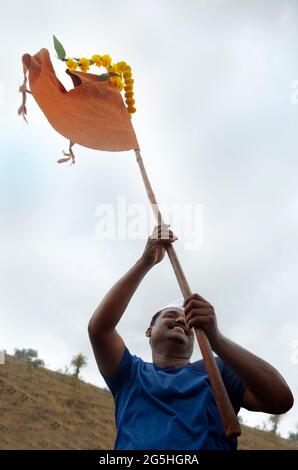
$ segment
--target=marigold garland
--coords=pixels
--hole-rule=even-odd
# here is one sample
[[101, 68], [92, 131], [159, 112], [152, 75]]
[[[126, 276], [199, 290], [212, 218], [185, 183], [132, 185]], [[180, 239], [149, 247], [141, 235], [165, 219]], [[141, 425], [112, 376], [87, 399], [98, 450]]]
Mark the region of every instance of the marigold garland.
[[99, 68], [103, 66], [106, 70], [108, 75], [106, 77], [113, 86], [117, 86], [121, 92], [124, 88], [125, 94], [125, 102], [130, 115], [136, 112], [133, 87], [134, 81], [132, 77], [132, 70], [130, 65], [123, 61], [112, 63], [112, 58], [106, 54], [102, 55], [96, 54], [89, 59], [84, 57], [80, 58], [73, 58], [69, 57], [62, 59], [66, 64], [67, 68], [72, 72], [79, 68], [82, 72], [87, 73], [91, 66], [94, 65]]

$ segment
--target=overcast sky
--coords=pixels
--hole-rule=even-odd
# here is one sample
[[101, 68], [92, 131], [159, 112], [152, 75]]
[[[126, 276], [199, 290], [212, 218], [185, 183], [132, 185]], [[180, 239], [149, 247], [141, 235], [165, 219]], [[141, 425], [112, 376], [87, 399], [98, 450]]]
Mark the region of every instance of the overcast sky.
[[[72, 87], [63, 64], [56, 59], [52, 43], [52, 33], [60, 39], [69, 55], [76, 57], [108, 53], [117, 61], [124, 60], [133, 66], [137, 110], [133, 122], [148, 172], [158, 199], [165, 204], [182, 204], [202, 207], [203, 219], [200, 228], [204, 239], [197, 250], [188, 250], [181, 233], [176, 249], [193, 291], [197, 291], [214, 305], [222, 333], [270, 362], [284, 375], [298, 400], [298, 362], [294, 347], [298, 348], [297, 297], [298, 262], [297, 241], [298, 218], [297, 161], [298, 105], [291, 103], [291, 85], [298, 77], [298, 5], [297, 1], [179, 1], [175, 0], [93, 1], [11, 1], [2, 5], [0, 23], [1, 96], [0, 245], [0, 306], [1, 318], [0, 347], [12, 353], [15, 347], [36, 348], [49, 367], [55, 370], [69, 363], [74, 354], [82, 351], [88, 358], [88, 367], [81, 373], [84, 379], [100, 386], [104, 383], [96, 368], [87, 334], [88, 321], [99, 301], [116, 280], [127, 271], [142, 253], [145, 240], [100, 240], [97, 235], [97, 207], [105, 202], [117, 207], [119, 195], [129, 204], [148, 204], [133, 152], [117, 153], [99, 152], [76, 146], [77, 163], [74, 167], [57, 165], [56, 160], [67, 147], [67, 141], [53, 130], [32, 98], [28, 97], [28, 126], [16, 113], [21, 100], [18, 88], [23, 79], [21, 57], [26, 52], [34, 54], [43, 46], [49, 49], [58, 76], [68, 89]], [[149, 273], [139, 288], [119, 325], [119, 330], [131, 352], [148, 361], [152, 358], [144, 332], [153, 313], [180, 294], [169, 261], [165, 260]], [[298, 423], [298, 404], [283, 418], [280, 429], [285, 436]], [[241, 412], [245, 420], [250, 425], [261, 424], [268, 416], [258, 413]]]

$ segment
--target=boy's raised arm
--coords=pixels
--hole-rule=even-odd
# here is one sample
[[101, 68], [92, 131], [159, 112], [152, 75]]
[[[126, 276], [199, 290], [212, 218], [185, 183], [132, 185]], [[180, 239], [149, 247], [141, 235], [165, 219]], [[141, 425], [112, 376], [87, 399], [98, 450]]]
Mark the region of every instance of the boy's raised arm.
[[142, 255], [134, 265], [108, 292], [104, 297], [92, 316], [89, 322], [88, 329], [90, 339], [98, 367], [101, 373], [106, 376], [112, 376], [120, 362], [124, 351], [125, 345], [123, 340], [116, 330], [117, 325], [125, 311], [134, 293], [147, 272], [156, 264], [162, 260], [165, 254], [165, 245], [176, 240], [176, 238], [169, 229], [167, 225], [160, 225], [154, 229], [153, 234], [149, 237], [144, 251]]

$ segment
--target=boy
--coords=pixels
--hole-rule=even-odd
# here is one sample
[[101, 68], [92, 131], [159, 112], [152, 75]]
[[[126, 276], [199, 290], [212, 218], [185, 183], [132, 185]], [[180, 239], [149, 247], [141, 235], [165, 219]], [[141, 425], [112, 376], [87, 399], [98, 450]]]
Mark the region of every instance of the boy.
[[185, 450], [228, 450], [237, 448], [237, 438], [226, 438], [203, 361], [190, 363], [194, 344], [194, 335], [193, 328], [203, 328], [213, 350], [218, 356], [216, 360], [232, 404], [237, 414], [241, 407], [254, 411], [261, 411], [272, 414], [286, 413], [293, 406], [293, 396], [288, 386], [277, 370], [263, 360], [224, 337], [218, 329], [214, 308], [198, 294], [193, 294], [182, 304], [168, 306], [153, 316], [146, 332], [152, 351], [152, 363], [147, 363], [129, 352], [123, 340], [116, 331], [116, 327], [138, 286], [147, 272], [164, 257], [167, 244], [172, 243], [177, 239], [165, 224], [154, 228], [153, 235], [148, 239], [144, 252], [136, 263], [112, 288], [105, 296], [93, 315], [89, 323], [89, 334], [98, 367], [114, 397], [117, 433], [115, 449], [128, 450], [142, 449]]

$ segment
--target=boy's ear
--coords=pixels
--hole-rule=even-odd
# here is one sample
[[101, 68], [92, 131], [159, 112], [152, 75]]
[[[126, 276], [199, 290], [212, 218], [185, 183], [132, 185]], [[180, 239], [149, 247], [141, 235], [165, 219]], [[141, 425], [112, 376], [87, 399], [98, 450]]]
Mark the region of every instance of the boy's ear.
[[151, 332], [152, 328], [151, 327], [147, 327], [149, 328], [147, 329], [145, 335], [146, 333], [146, 337], [151, 337]]

